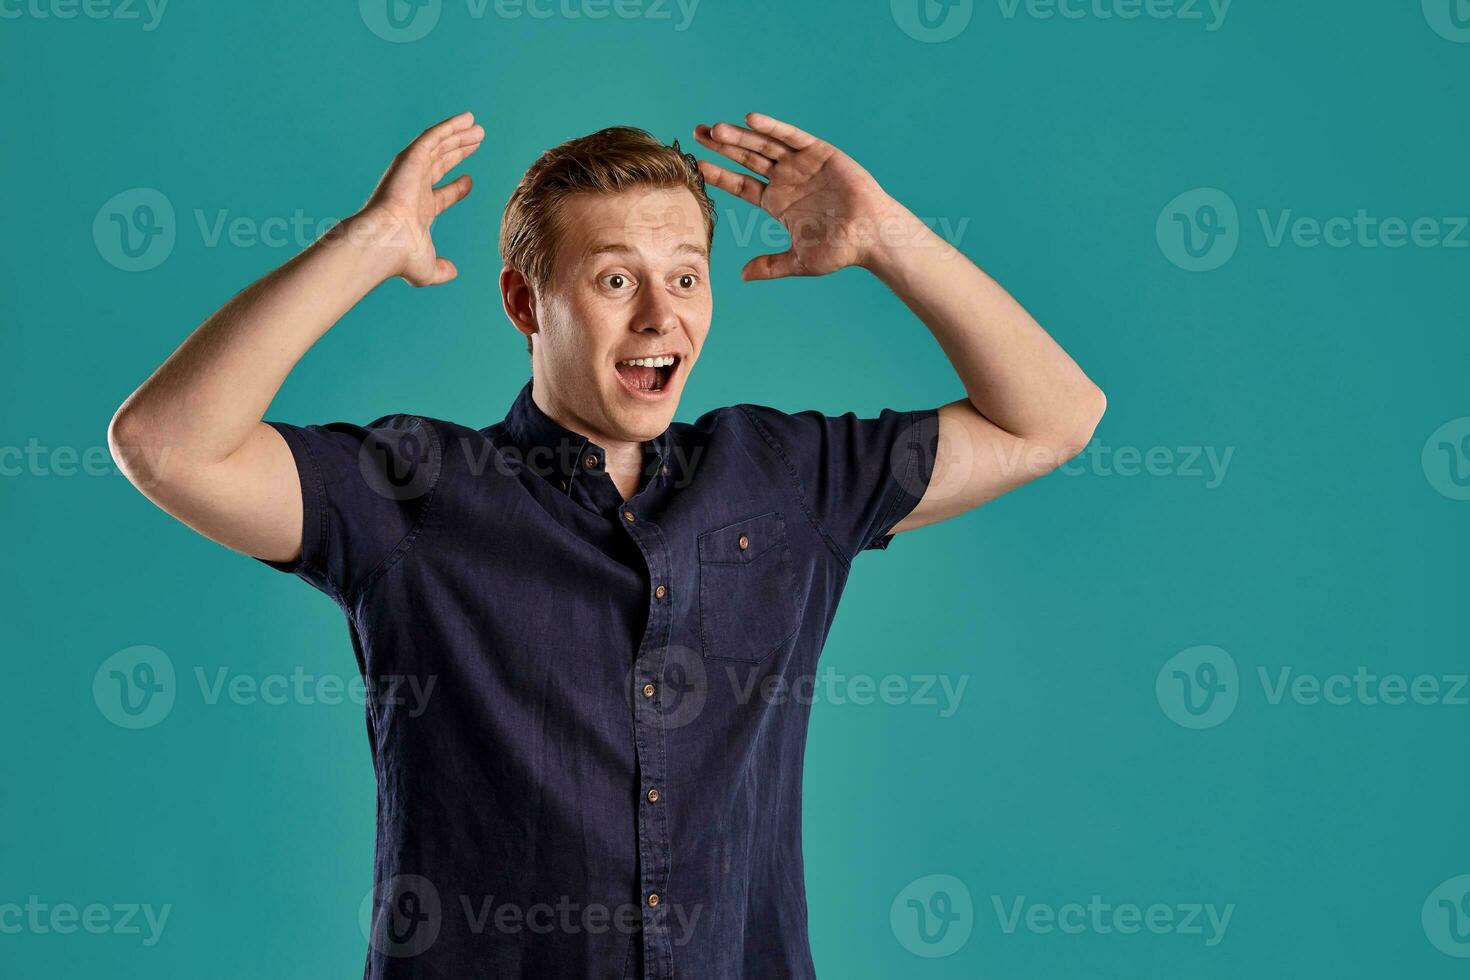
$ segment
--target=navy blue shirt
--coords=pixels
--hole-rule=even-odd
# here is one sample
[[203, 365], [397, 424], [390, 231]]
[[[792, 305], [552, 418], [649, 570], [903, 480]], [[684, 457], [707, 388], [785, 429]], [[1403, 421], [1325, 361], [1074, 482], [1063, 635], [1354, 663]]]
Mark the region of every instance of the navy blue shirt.
[[639, 489], [625, 502], [606, 470], [605, 448], [555, 422], [536, 406], [527, 380], [503, 421], [478, 430], [434, 418], [395, 413], [369, 423], [298, 426], [271, 421], [293, 450], [304, 495], [303, 555], [294, 563], [256, 560], [304, 579], [340, 605], [368, 691], [366, 718], [378, 789], [375, 892], [365, 976], [372, 978], [811, 978], [801, 839], [802, 764], [811, 699], [791, 695], [809, 687], [852, 562], [862, 551], [888, 548], [892, 528], [917, 505], [933, 473], [938, 409], [829, 416], [740, 403], [670, 427], [645, 446]]

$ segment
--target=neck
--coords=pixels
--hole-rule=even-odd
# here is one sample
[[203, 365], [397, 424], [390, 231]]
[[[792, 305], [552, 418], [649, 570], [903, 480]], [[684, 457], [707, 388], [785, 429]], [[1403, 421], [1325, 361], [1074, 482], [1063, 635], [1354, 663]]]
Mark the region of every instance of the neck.
[[628, 499], [637, 492], [641, 477], [644, 449], [644, 443], [629, 443], [625, 442], [606, 447], [606, 461], [608, 474], [624, 499]]
[[569, 412], [563, 410], [533, 378], [532, 399], [543, 413], [567, 429], [593, 441], [604, 450], [607, 473], [625, 501], [635, 494], [639, 487], [645, 449], [645, 442], [613, 439], [599, 433]]

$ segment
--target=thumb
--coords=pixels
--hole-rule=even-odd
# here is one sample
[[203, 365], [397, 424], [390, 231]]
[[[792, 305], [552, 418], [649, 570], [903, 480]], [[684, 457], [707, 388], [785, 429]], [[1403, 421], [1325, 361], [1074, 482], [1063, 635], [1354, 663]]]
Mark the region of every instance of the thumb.
[[742, 280], [749, 281], [772, 279], [804, 274], [799, 261], [793, 250], [782, 253], [759, 255], [746, 264], [742, 270]]
[[457, 267], [448, 259], [441, 257], [437, 257], [435, 263], [435, 269], [434, 276], [428, 285], [438, 285], [450, 281], [457, 277], [458, 273]]

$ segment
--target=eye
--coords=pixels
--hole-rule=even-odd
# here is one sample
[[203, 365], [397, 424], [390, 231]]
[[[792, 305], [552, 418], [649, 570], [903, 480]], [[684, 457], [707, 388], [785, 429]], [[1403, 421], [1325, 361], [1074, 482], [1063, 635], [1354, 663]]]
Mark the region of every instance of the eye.
[[603, 277], [602, 281], [610, 284], [615, 291], [621, 291], [624, 286], [629, 283], [629, 277], [622, 273], [612, 273]]
[[681, 288], [688, 290], [694, 288], [698, 281], [697, 275], [685, 273], [679, 276], [677, 280]]

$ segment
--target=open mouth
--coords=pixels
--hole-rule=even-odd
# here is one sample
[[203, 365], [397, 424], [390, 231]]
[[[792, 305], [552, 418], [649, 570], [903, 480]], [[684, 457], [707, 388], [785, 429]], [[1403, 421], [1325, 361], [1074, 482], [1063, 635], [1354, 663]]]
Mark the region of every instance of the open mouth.
[[682, 358], [674, 353], [642, 358], [625, 359], [616, 363], [615, 368], [625, 387], [640, 395], [650, 396], [667, 390], [670, 381], [682, 363]]

